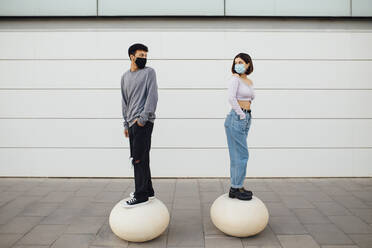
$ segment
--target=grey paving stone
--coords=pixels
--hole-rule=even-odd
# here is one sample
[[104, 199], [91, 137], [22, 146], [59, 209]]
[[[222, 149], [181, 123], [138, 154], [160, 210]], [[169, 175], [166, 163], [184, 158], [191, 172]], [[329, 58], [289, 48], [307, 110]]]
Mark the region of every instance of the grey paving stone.
[[131, 184], [128, 182], [112, 182], [108, 183], [104, 188], [104, 191], [114, 191], [125, 192], [129, 186]]
[[256, 235], [244, 238], [242, 238], [242, 241], [244, 245], [244, 247], [253, 246], [278, 246], [281, 244], [280, 243], [276, 236], [269, 225], [267, 225], [264, 230], [257, 234]]
[[17, 246], [18, 244], [27, 245], [50, 245], [61, 236], [63, 232], [66, 228], [68, 226], [62, 225], [37, 225], [28, 233], [17, 242]]
[[166, 248], [167, 246], [167, 231], [155, 239], [145, 242], [139, 243], [129, 242], [128, 248]]
[[98, 231], [104, 224], [107, 218], [105, 217], [83, 217], [79, 216], [70, 224], [65, 232], [65, 233], [82, 234], [96, 234]]
[[30, 230], [41, 221], [42, 217], [16, 217], [6, 224], [3, 225], [0, 229], [0, 233], [14, 233], [23, 234], [29, 231]]
[[244, 248], [282, 248], [282, 246], [280, 245], [264, 245], [260, 246], [262, 245], [253, 246], [247, 245], [249, 246], [244, 246]]
[[327, 186], [325, 187], [320, 187], [322, 188], [321, 190], [325, 192], [327, 194], [331, 196], [344, 196], [353, 195], [348, 191], [338, 186]]
[[293, 209], [293, 211], [298, 218], [300, 222], [304, 224], [323, 223], [331, 223], [327, 216], [323, 215], [321, 212], [316, 209], [309, 208], [311, 209]]
[[155, 192], [155, 197], [159, 199], [164, 203], [173, 203], [174, 201], [174, 192], [170, 191], [162, 191], [160, 192]]
[[359, 217], [361, 219], [367, 223], [372, 224], [372, 208], [364, 209], [358, 209], [350, 208], [349, 210], [355, 215]]
[[280, 202], [282, 201], [280, 197], [274, 192], [268, 191], [256, 191], [252, 190], [253, 194], [265, 203], [266, 202]]
[[200, 192], [200, 199], [202, 203], [213, 203], [218, 197], [222, 195], [222, 192], [214, 192], [208, 191], [206, 192]]
[[[229, 189], [229, 178], [219, 179], [154, 179], [153, 183], [156, 194], [169, 208], [171, 215], [171, 223], [167, 232], [155, 240], [143, 243], [129, 243], [115, 236], [108, 225], [108, 217], [115, 204], [129, 194], [134, 188], [133, 179], [43, 179], [39, 181], [30, 181], [30, 179], [20, 179], [4, 180], [0, 179], [0, 247], [24, 248], [57, 246], [65, 243], [62, 237], [82, 237], [66, 242], [77, 243], [82, 242], [82, 247], [102, 248], [113, 247], [193, 247], [226, 246], [233, 247], [238, 244], [237, 240], [246, 248], [285, 248], [284, 241], [288, 247], [302, 239], [306, 241], [297, 243], [307, 244], [306, 240], [312, 237], [323, 248], [347, 248], [370, 247], [372, 220], [372, 179], [309, 178], [283, 179], [264, 179], [246, 178], [245, 187], [253, 191], [255, 195], [265, 202], [270, 214], [269, 224], [261, 234], [242, 239], [238, 239], [224, 234], [213, 225], [210, 218], [210, 207], [214, 200]], [[50, 226], [65, 227], [56, 236], [52, 243], [46, 242], [56, 231], [37, 234], [38, 226]], [[31, 233], [36, 240], [44, 240], [45, 244], [20, 243], [30, 238]], [[83, 241], [86, 233], [94, 238], [90, 244]], [[274, 233], [284, 238], [281, 244]], [[21, 232], [11, 234], [1, 232]], [[35, 238], [38, 234], [42, 238]], [[308, 245], [314, 244], [310, 240]], [[36, 223], [31, 222], [37, 219]]]
[[205, 239], [205, 248], [243, 248], [243, 245], [241, 239], [224, 235], [215, 235], [211, 236], [206, 236]]
[[320, 247], [314, 239], [309, 235], [278, 235], [278, 238], [283, 248], [300, 248], [298, 247], [305, 248], [320, 248]]
[[311, 202], [321, 202], [328, 201], [332, 202], [333, 200], [332, 198], [323, 192], [319, 191], [317, 192], [303, 192], [302, 195], [304, 198]]
[[66, 208], [73, 209], [81, 209], [85, 207], [90, 202], [92, 198], [90, 197], [80, 197], [74, 196], [67, 199], [67, 200], [60, 204], [60, 208], [61, 208], [68, 209]]
[[128, 247], [128, 241], [126, 241], [121, 239], [113, 233], [110, 227], [107, 222], [101, 227], [101, 228], [95, 238], [95, 239], [91, 244], [91, 246], [101, 246], [120, 247]]
[[347, 179], [339, 178], [337, 181], [333, 182], [333, 184], [348, 191], [359, 191], [364, 189], [363, 185], [360, 184], [356, 182], [351, 179]]
[[324, 214], [328, 216], [339, 215], [352, 215], [352, 213], [344, 207], [339, 204], [340, 203], [334, 202], [313, 202], [314, 205]]
[[219, 179], [199, 179], [198, 181], [200, 189], [200, 191], [205, 191], [210, 192], [208, 191], [215, 192], [223, 192], [222, 188], [222, 184], [221, 184]]
[[372, 233], [372, 227], [361, 220], [358, 217], [354, 216], [329, 216], [330, 220], [338, 227], [346, 233], [351, 234], [357, 234]]
[[362, 200], [367, 201], [372, 201], [372, 193], [371, 195], [372, 190], [367, 190], [369, 191], [353, 191], [352, 194]]
[[359, 246], [355, 245], [325, 245], [321, 246], [321, 248], [359, 248]]
[[[333, 199], [337, 202], [343, 206], [347, 208], [369, 208], [369, 206], [364, 203], [356, 197], [352, 195], [348, 195], [350, 196], [332, 196]], [[372, 192], [371, 193], [372, 195]]]
[[91, 189], [87, 188], [83, 188], [85, 189], [80, 189], [75, 192], [75, 196], [80, 197], [94, 197], [96, 196], [101, 192], [103, 191], [99, 190]]
[[192, 224], [193, 225], [187, 224], [172, 224], [171, 223], [170, 228], [168, 235], [168, 245], [171, 246], [203, 246], [204, 244], [204, 240], [203, 231], [199, 224], [198, 225]]
[[50, 248], [62, 248], [71, 247], [88, 248], [90, 243], [94, 240], [94, 235], [84, 234], [64, 234], [58, 238], [53, 244]]
[[40, 224], [59, 225], [64, 225], [71, 224], [75, 219], [75, 218], [80, 216], [80, 213], [83, 211], [80, 209], [70, 209], [58, 208], [53, 212], [42, 220]]
[[301, 196], [280, 196], [280, 197], [285, 205], [289, 208], [315, 208], [310, 202], [303, 197]]
[[13, 208], [4, 207], [0, 208], [0, 225], [2, 225], [8, 223], [10, 221], [20, 213], [23, 211], [23, 208]]
[[267, 184], [265, 181], [259, 181], [251, 179], [247, 179], [246, 181], [245, 179], [244, 186], [245, 188], [250, 190], [254, 192], [272, 192], [272, 190]]
[[168, 246], [204, 246], [204, 239], [202, 225], [201, 214], [201, 210], [173, 210], [169, 228], [168, 237]]
[[343, 232], [335, 225], [330, 223], [326, 223], [322, 224], [304, 224], [305, 227], [308, 231], [311, 236], [316, 240], [318, 244], [323, 245], [343, 245], [354, 244], [354, 242]]
[[121, 192], [100, 192], [93, 198], [93, 202], [108, 203], [116, 203], [123, 199], [123, 193]]
[[207, 217], [203, 217], [203, 226], [204, 234], [207, 235], [223, 235], [223, 231], [222, 233], [213, 223], [209, 215]]
[[269, 220], [269, 224], [275, 234], [307, 234], [307, 232], [303, 225], [299, 221], [295, 216], [278, 216], [274, 217], [270, 217]]
[[18, 183], [7, 188], [7, 191], [20, 191], [24, 192], [34, 188], [35, 187], [39, 184], [41, 183], [39, 182], [34, 181], [33, 183], [32, 178], [21, 183]]
[[49, 193], [39, 201], [42, 202], [59, 203], [63, 202], [74, 195], [74, 193], [72, 192], [61, 192], [53, 191]]
[[294, 213], [285, 205], [281, 202], [268, 202], [266, 203], [265, 203], [267, 208], [268, 208], [269, 213], [270, 217], [283, 216], [294, 216]]
[[13, 246], [17, 241], [18, 239], [22, 237], [22, 234], [0, 234], [0, 247], [3, 248], [9, 248]]
[[94, 217], [94, 216], [98, 217], [103, 216], [109, 216], [110, 213], [114, 206], [114, 204], [110, 203], [90, 203], [80, 212], [81, 216], [90, 216]]
[[167, 248], [204, 248], [204, 246], [169, 246], [168, 244]]
[[189, 197], [175, 197], [173, 207], [173, 209], [200, 209], [201, 207], [201, 203], [198, 196], [191, 196]]
[[18, 196], [14, 199], [1, 208], [2, 209], [23, 209], [33, 203], [39, 200], [41, 198], [37, 196], [25, 196], [19, 195], [21, 196]]
[[361, 248], [371, 248], [372, 246], [372, 234], [352, 234], [350, 235], [349, 235], [354, 242]]
[[14, 191], [4, 191], [0, 192], [0, 198], [2, 202], [2, 206], [3, 205], [17, 198], [17, 197], [22, 195], [23, 193], [24, 192]]
[[14, 245], [16, 246], [12, 246], [12, 248], [48, 248], [51, 246], [36, 245], [29, 245], [31, 246], [27, 245]]
[[50, 192], [54, 190], [52, 188], [37, 186], [23, 193], [23, 195], [32, 196], [45, 196], [50, 193]]

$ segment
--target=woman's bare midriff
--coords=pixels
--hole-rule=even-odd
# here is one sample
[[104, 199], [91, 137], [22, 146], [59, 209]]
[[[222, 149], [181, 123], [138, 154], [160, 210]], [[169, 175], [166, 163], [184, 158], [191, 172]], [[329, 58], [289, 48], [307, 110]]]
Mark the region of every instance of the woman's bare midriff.
[[246, 101], [238, 100], [238, 102], [241, 108], [249, 110], [247, 109], [250, 109], [251, 101]]

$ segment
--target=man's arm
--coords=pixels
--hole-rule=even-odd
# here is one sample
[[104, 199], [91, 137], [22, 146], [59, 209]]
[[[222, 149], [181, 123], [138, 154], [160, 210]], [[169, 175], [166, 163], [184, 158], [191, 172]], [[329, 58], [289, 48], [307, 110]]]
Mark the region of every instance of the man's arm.
[[124, 87], [124, 76], [122, 76], [121, 81], [121, 87], [122, 103], [122, 113], [124, 121], [123, 120], [123, 125], [125, 129], [127, 129], [129, 128], [129, 124], [128, 124], [126, 115], [127, 105], [127, 100], [125, 96]]
[[158, 89], [155, 70], [151, 68], [149, 73], [147, 85], [147, 96], [144, 108], [139, 117], [137, 121], [141, 126], [145, 125], [149, 118], [149, 116], [155, 116], [156, 106], [157, 108], [158, 96]]

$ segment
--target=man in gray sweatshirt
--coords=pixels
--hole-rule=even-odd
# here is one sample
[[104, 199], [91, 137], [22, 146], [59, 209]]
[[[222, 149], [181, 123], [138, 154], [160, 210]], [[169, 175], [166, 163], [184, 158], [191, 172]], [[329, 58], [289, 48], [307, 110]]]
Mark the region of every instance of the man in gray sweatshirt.
[[122, 206], [128, 208], [145, 204], [154, 198], [154, 190], [152, 186], [151, 175], [149, 163], [149, 159], [151, 144], [151, 138], [154, 122], [156, 117], [155, 113], [158, 99], [158, 90], [155, 70], [146, 66], [148, 48], [142, 44], [135, 44], [129, 47], [128, 52], [131, 62], [131, 67], [123, 75], [121, 79], [122, 112], [124, 120], [124, 134], [127, 139], [129, 136], [130, 150], [130, 154], [134, 168], [135, 188], [135, 192], [131, 193], [131, 199], [125, 202]]

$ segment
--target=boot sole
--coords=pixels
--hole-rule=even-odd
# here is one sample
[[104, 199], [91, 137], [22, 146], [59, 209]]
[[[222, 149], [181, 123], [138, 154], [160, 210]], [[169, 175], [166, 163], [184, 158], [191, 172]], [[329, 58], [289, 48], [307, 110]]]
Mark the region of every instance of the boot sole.
[[241, 198], [236, 196], [236, 195], [229, 193], [229, 197], [232, 198], [238, 198], [236, 199], [247, 201], [252, 199], [252, 197], [245, 199], [247, 198]]

